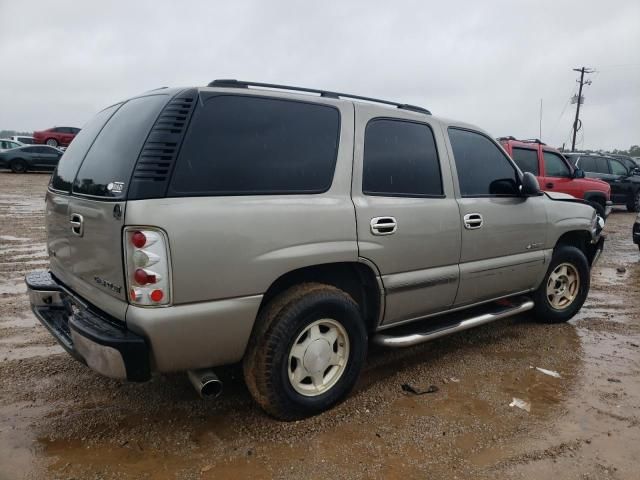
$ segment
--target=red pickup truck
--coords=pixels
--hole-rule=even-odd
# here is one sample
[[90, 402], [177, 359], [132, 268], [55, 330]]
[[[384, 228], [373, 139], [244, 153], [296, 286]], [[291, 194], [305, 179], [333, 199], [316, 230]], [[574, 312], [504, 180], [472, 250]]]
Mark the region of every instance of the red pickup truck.
[[611, 211], [612, 205], [610, 197], [611, 188], [606, 182], [591, 178], [585, 178], [585, 172], [576, 168], [557, 150], [543, 143], [539, 140], [519, 140], [513, 137], [502, 137], [498, 139], [504, 148], [523, 172], [528, 171], [536, 176], [542, 190], [569, 194], [592, 205], [596, 211], [602, 218], [606, 218]]

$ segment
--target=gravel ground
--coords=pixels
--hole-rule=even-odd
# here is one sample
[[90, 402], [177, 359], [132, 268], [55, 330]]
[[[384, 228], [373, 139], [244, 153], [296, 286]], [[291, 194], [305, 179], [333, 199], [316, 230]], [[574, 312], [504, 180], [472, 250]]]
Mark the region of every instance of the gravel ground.
[[[638, 248], [629, 240], [634, 216], [621, 210], [613, 213], [607, 224], [608, 238], [604, 254], [593, 273], [591, 294], [579, 315], [566, 325], [540, 325], [525, 314], [409, 349], [396, 351], [371, 350], [368, 364], [354, 393], [334, 410], [307, 420], [285, 424], [267, 417], [252, 403], [237, 365], [218, 370], [226, 390], [217, 401], [204, 401], [198, 398], [184, 375], [159, 376], [144, 384], [128, 384], [100, 377], [66, 355], [31, 314], [21, 278], [28, 270], [46, 267], [43, 221], [43, 197], [49, 175], [42, 174], [17, 175], [0, 172], [0, 447], [0, 479], [80, 478], [101, 479], [325, 478], [480, 479], [487, 478], [638, 479], [637, 458], [640, 453], [640, 269]], [[405, 382], [423, 390], [436, 385], [436, 392], [417, 396], [401, 390]], [[530, 412], [509, 405], [515, 397], [530, 403]], [[549, 376], [534, 367], [559, 372], [560, 378]]]

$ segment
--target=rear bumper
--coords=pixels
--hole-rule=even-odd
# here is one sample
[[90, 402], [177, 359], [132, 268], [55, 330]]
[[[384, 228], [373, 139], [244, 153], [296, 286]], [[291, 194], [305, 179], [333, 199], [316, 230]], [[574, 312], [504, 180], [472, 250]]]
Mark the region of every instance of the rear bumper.
[[105, 314], [91, 308], [69, 292], [47, 271], [35, 271], [28, 274], [25, 279], [33, 313], [68, 353], [97, 372], [108, 377], [124, 379], [131, 381], [147, 381], [151, 376], [149, 347], [144, 337], [134, 333], [112, 320]]

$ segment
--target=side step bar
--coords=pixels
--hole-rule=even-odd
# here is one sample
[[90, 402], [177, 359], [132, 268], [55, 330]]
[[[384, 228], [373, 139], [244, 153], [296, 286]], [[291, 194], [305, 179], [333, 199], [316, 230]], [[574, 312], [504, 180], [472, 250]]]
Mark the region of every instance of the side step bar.
[[508, 299], [510, 303], [506, 305], [494, 303], [490, 305], [490, 309], [488, 312], [486, 305], [483, 309], [484, 313], [479, 312], [474, 316], [462, 319], [459, 318], [451, 323], [437, 323], [433, 325], [435, 321], [431, 320], [433, 328], [423, 332], [407, 331], [406, 329], [411, 327], [405, 325], [400, 328], [407, 334], [402, 334], [396, 335], [384, 333], [379, 333], [374, 336], [372, 340], [374, 344], [385, 347], [409, 347], [447, 335], [465, 330], [530, 310], [534, 307], [534, 303], [531, 299], [520, 297], [513, 299]]

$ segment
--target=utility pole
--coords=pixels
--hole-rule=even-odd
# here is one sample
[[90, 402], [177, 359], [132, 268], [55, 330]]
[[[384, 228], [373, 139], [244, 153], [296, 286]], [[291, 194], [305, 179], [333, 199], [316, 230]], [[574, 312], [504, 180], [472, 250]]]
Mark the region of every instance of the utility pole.
[[[571, 151], [574, 152], [575, 148], [576, 137], [579, 123], [579, 118], [580, 106], [583, 100], [582, 93], [583, 86], [585, 82], [584, 79], [584, 75], [588, 74], [593, 72], [593, 70], [586, 67], [581, 67], [581, 68], [573, 70], [581, 74], [579, 82], [580, 83], [577, 101], [576, 113], [573, 128], [572, 148]], [[590, 84], [590, 80], [588, 83]]]

